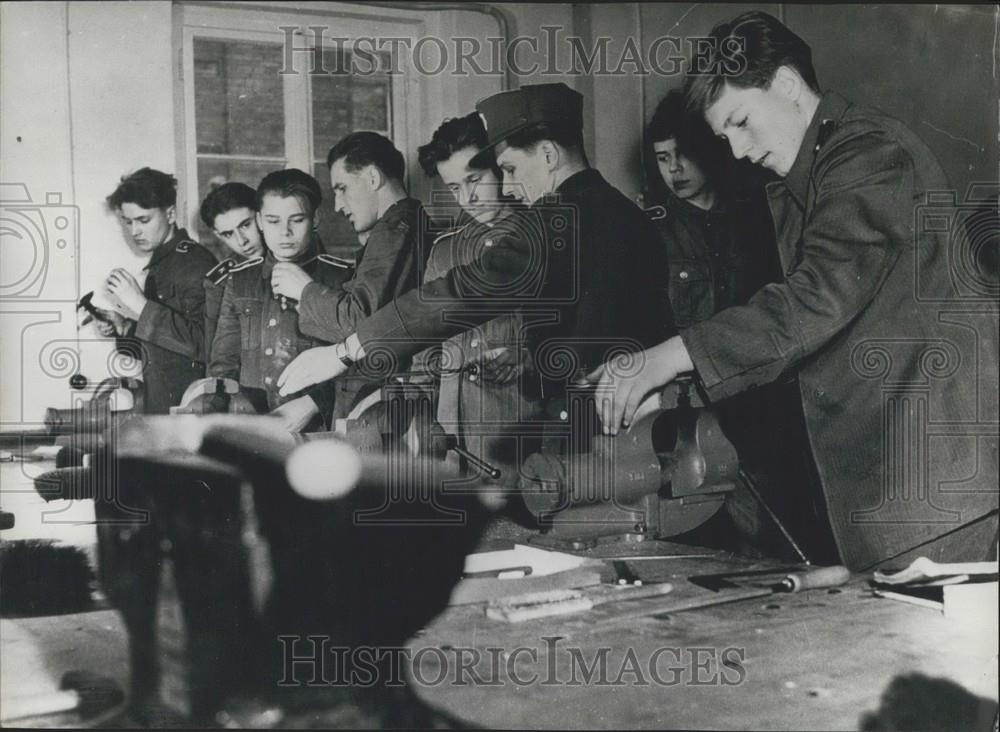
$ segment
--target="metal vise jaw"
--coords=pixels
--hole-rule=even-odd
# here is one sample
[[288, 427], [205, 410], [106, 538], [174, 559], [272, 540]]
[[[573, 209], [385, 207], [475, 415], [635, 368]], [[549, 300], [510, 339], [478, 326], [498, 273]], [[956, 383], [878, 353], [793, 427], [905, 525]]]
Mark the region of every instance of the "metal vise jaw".
[[[698, 401], [690, 380], [682, 380], [667, 387], [659, 397], [660, 407], [640, 418], [629, 429], [614, 436], [592, 435], [588, 451], [573, 452], [573, 446], [587, 442], [572, 435], [574, 423], [593, 424], [593, 419], [571, 420], [567, 451], [544, 451], [530, 455], [521, 468], [520, 490], [526, 505], [538, 520], [543, 532], [532, 542], [577, 550], [612, 541], [638, 542], [650, 538], [665, 538], [685, 533], [704, 523], [722, 507], [729, 492], [735, 488], [738, 474], [738, 461], [735, 449], [724, 436], [714, 415]], [[592, 400], [581, 409], [594, 409]]]

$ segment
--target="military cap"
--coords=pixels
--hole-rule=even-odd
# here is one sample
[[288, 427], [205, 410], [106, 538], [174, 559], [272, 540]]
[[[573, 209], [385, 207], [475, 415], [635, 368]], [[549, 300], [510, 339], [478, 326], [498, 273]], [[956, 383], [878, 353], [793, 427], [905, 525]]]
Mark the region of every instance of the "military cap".
[[583, 96], [562, 82], [522, 86], [517, 89], [496, 94], [479, 101], [476, 106], [487, 132], [488, 141], [486, 146], [470, 163], [477, 165], [481, 156], [512, 135], [532, 125], [540, 123], [554, 123], [572, 125], [579, 129], [583, 128], [582, 106]]

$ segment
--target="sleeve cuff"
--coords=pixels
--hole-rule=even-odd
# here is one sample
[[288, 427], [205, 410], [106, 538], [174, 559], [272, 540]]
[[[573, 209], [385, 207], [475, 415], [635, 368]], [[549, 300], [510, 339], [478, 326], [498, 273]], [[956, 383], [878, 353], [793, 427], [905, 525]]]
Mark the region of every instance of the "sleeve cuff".
[[696, 371], [697, 377], [708, 392], [723, 383], [723, 379], [712, 362], [709, 351], [704, 346], [703, 340], [699, 336], [699, 331], [696, 325], [681, 332], [680, 336]]

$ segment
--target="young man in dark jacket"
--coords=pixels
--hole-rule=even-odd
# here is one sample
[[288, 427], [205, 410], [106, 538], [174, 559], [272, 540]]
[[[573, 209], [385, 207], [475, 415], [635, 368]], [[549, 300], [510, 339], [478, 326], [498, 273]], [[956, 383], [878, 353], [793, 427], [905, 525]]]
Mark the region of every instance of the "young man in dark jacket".
[[878, 112], [853, 105], [835, 92], [821, 93], [807, 43], [770, 15], [751, 11], [713, 29], [718, 51], [710, 74], [692, 78], [688, 96], [715, 132], [728, 140], [734, 154], [775, 172], [782, 180], [767, 186], [785, 278], [760, 290], [747, 305], [725, 310], [644, 353], [642, 367], [629, 374], [602, 369], [591, 376], [615, 391], [615, 399], [601, 415], [605, 429], [613, 433], [628, 423], [646, 394], [693, 369], [711, 398], [719, 399], [774, 380], [789, 370], [796, 370], [806, 427], [839, 556], [815, 557], [863, 571], [891, 560], [897, 567], [920, 555], [947, 561], [981, 560], [996, 555], [998, 448], [996, 421], [997, 306], [960, 292], [950, 263], [960, 242], [921, 212], [934, 210], [933, 192], [949, 189], [943, 171], [927, 146], [902, 123]]
[[103, 336], [118, 336], [118, 347], [141, 359], [144, 388], [144, 413], [149, 414], [168, 414], [170, 406], [176, 406], [188, 385], [205, 374], [205, 293], [202, 282], [203, 275], [215, 262], [215, 258], [176, 225], [176, 180], [168, 174], [147, 167], [125, 176], [107, 200], [110, 209], [117, 213], [136, 250], [152, 255], [145, 267], [146, 281], [141, 285], [133, 274], [122, 268], [113, 269], [104, 283], [115, 313], [114, 323], [97, 323]]
[[[373, 132], [355, 132], [346, 136], [330, 149], [327, 160], [337, 210], [349, 219], [363, 245], [357, 255], [353, 275], [340, 286], [330, 286], [313, 280], [293, 262], [279, 263], [274, 270], [271, 283], [275, 293], [298, 301], [299, 327], [304, 334], [329, 342], [338, 342], [353, 332], [358, 322], [397, 297], [417, 286], [429, 247], [420, 245], [420, 238], [427, 229], [422, 204], [408, 195], [403, 184], [404, 158], [388, 138]], [[334, 417], [346, 417], [353, 406], [380, 385], [376, 382], [353, 375], [338, 382]]]
[[318, 223], [318, 209], [322, 196], [320, 185], [313, 177], [297, 169], [285, 169], [268, 174], [259, 184], [256, 194], [255, 226], [260, 226], [268, 250], [264, 256], [250, 259], [235, 267], [225, 287], [208, 372], [210, 376], [236, 379], [260, 411], [270, 411], [283, 417], [289, 431], [299, 431], [328, 422], [333, 408], [332, 384], [314, 387], [308, 393], [292, 398], [278, 397], [276, 379], [286, 365], [300, 352], [324, 342], [301, 332], [296, 304], [277, 292], [273, 285], [273, 272], [283, 263], [292, 264], [320, 285], [338, 288], [351, 274], [339, 260], [319, 253], [315, 234]]
[[234, 268], [246, 261], [262, 257], [265, 249], [262, 235], [256, 220], [257, 207], [255, 190], [246, 184], [235, 182], [228, 182], [211, 191], [201, 204], [200, 211], [201, 220], [213, 231], [218, 240], [234, 255], [220, 262], [205, 274], [206, 306], [206, 354], [210, 354], [225, 285]]

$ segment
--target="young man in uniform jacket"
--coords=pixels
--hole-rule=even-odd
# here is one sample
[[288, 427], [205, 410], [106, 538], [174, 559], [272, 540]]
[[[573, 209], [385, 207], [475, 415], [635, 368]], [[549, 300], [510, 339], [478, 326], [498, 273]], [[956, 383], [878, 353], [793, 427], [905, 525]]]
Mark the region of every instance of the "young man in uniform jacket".
[[[727, 145], [713, 134], [701, 115], [689, 112], [682, 90], [671, 90], [657, 106], [646, 132], [646, 146], [651, 161], [648, 194], [656, 204], [646, 210], [664, 242], [670, 263], [669, 294], [677, 328], [682, 331], [731, 306], [746, 304], [752, 295], [767, 283], [780, 281], [781, 273], [761, 175], [753, 175], [730, 157]], [[715, 403], [712, 408], [725, 434], [737, 450], [741, 464], [761, 494], [793, 536], [807, 536], [821, 513], [813, 491], [803, 490], [815, 482], [808, 465], [808, 453], [795, 374]], [[750, 554], [790, 555], [791, 549], [760, 503], [740, 484], [727, 501], [725, 509], [681, 541], [721, 547]]]
[[248, 259], [232, 268], [225, 287], [208, 372], [209, 376], [236, 379], [260, 412], [271, 411], [285, 417], [290, 431], [299, 431], [328, 420], [333, 409], [333, 384], [319, 385], [292, 400], [278, 396], [276, 380], [283, 369], [298, 353], [323, 342], [301, 332], [295, 304], [273, 290], [271, 277], [280, 262], [292, 263], [316, 281], [337, 288], [351, 274], [345, 263], [335, 258], [319, 254], [316, 240], [317, 212], [322, 196], [320, 184], [311, 176], [297, 169], [286, 169], [271, 173], [262, 180], [256, 193], [254, 226], [260, 226], [267, 246], [267, 254]]
[[[808, 45], [771, 15], [753, 11], [714, 28], [718, 49], [744, 48], [740, 59], [718, 54], [711, 74], [692, 79], [689, 96], [716, 133], [727, 137], [736, 158], [747, 157], [783, 178], [767, 187], [785, 280], [762, 289], [744, 306], [729, 308], [645, 353], [644, 369], [632, 377], [618, 378], [606, 372], [592, 375], [616, 391], [613, 406], [601, 415], [606, 429], [613, 432], [631, 421], [635, 407], [650, 391], [693, 369], [712, 399], [719, 399], [773, 380], [795, 368], [809, 439], [839, 556], [813, 559], [840, 560], [859, 572], [888, 562], [900, 567], [921, 554], [940, 561], [984, 560], [996, 553], [998, 452], [996, 427], [997, 305], [961, 293], [951, 261], [962, 256], [947, 230], [922, 218], [922, 213], [954, 214], [954, 207], [934, 206], [933, 192], [949, 189], [944, 173], [928, 147], [899, 121], [819, 90]], [[742, 65], [742, 75], [727, 73]]]
[[[490, 136], [487, 146], [469, 165], [476, 166], [495, 149], [503, 177], [503, 192], [530, 205], [510, 219], [473, 263], [456, 267], [443, 277], [430, 281], [359, 323], [354, 334], [332, 349], [315, 349], [297, 358], [282, 375], [283, 392], [341, 375], [351, 361], [374, 349], [391, 354], [397, 363], [434, 341], [450, 337], [464, 328], [441, 315], [450, 311], [470, 311], [470, 307], [487, 305], [491, 291], [516, 302], [525, 320], [527, 341], [541, 379], [546, 411], [560, 412], [570, 383], [591, 365], [614, 353], [633, 352], [675, 331], [666, 288], [669, 272], [662, 243], [645, 213], [589, 166], [582, 145], [582, 97], [562, 83], [525, 86], [489, 97], [476, 105]], [[476, 317], [489, 320], [489, 311], [484, 309]]]
[[119, 186], [108, 198], [109, 207], [117, 212], [136, 249], [152, 255], [145, 267], [146, 279], [141, 286], [133, 275], [121, 267], [109, 273], [105, 286], [116, 315], [114, 324], [101, 324], [101, 334], [117, 336], [117, 348], [141, 359], [145, 414], [168, 414], [170, 406], [176, 406], [188, 385], [205, 374], [205, 293], [202, 281], [204, 272], [216, 263], [212, 254], [189, 238], [186, 231], [176, 226], [176, 180], [171, 176], [147, 167], [123, 178]]
[[682, 330], [732, 305], [744, 304], [764, 284], [779, 280], [780, 270], [774, 250], [773, 234], [761, 183], [758, 197], [754, 197], [735, 165], [726, 165], [728, 151], [700, 117], [687, 112], [684, 94], [679, 90], [671, 90], [658, 105], [646, 130], [646, 144], [654, 164], [649, 181], [649, 199], [655, 204], [645, 210], [666, 246], [670, 267], [669, 292], [675, 323]]
[[[460, 445], [498, 468], [516, 483], [518, 454], [528, 454], [515, 433], [519, 425], [534, 418], [538, 409], [536, 388], [532, 386], [523, 334], [523, 321], [518, 311], [513, 309], [414, 356], [412, 371], [426, 370], [436, 382], [437, 421], [447, 433], [454, 435]], [[453, 268], [473, 263], [491, 245], [505, 218], [516, 215], [514, 202], [502, 197], [500, 174], [491, 156], [484, 168], [468, 164], [487, 144], [486, 132], [477, 113], [447, 120], [435, 132], [431, 141], [419, 149], [419, 160], [428, 178], [438, 178], [453, 195], [459, 212], [454, 226], [434, 239], [424, 276], [424, 283], [443, 277]], [[453, 315], [460, 321], [460, 312]]]
[[[108, 323], [98, 322], [100, 333], [117, 337], [116, 347], [142, 361], [143, 413], [163, 415], [178, 404], [189, 383], [204, 376], [205, 293], [202, 274], [216, 262], [212, 254], [194, 242], [176, 224], [176, 182], [173, 176], [146, 167], [126, 176], [107, 200], [110, 209], [116, 212], [135, 248], [151, 255], [144, 284], [140, 286], [134, 275], [119, 267], [111, 272], [104, 286], [114, 309]], [[198, 488], [182, 484], [171, 474], [118, 481], [118, 471], [95, 500], [99, 578], [106, 595], [119, 610], [128, 631], [131, 675], [129, 697], [132, 714], [138, 714], [157, 697], [159, 674], [155, 629], [163, 536], [176, 528], [178, 515], [168, 495], [196, 495]], [[206, 580], [181, 569], [176, 577], [183, 593], [195, 593]], [[111, 446], [94, 458], [100, 465], [115, 460]]]
[[237, 182], [228, 182], [208, 193], [200, 208], [200, 216], [205, 225], [212, 230], [221, 243], [232, 252], [233, 256], [221, 261], [205, 274], [206, 310], [206, 354], [210, 355], [225, 285], [234, 268], [247, 260], [262, 257], [264, 253], [264, 245], [261, 232], [256, 221], [256, 192], [248, 185]]
[[[373, 132], [356, 132], [348, 135], [330, 149], [327, 159], [337, 212], [347, 216], [363, 245], [357, 254], [353, 276], [337, 287], [314, 281], [292, 262], [277, 265], [272, 284], [276, 293], [298, 301], [299, 327], [304, 334], [329, 342], [341, 341], [353, 332], [358, 322], [398, 296], [417, 286], [429, 248], [421, 244], [420, 237], [427, 229], [423, 208], [420, 202], [408, 196], [403, 184], [405, 165], [403, 157], [388, 138]], [[381, 383], [353, 375], [338, 382], [334, 417], [345, 417], [359, 400], [379, 387]]]

